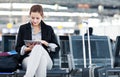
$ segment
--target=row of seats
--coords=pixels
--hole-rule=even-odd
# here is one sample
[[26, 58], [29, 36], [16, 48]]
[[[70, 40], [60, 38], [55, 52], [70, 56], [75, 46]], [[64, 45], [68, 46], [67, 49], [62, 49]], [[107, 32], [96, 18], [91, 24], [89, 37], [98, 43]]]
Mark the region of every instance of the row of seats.
[[[52, 70], [48, 70], [47, 73], [48, 77], [69, 77], [69, 71], [70, 73], [69, 68], [68, 66], [67, 63], [68, 65], [67, 61], [65, 66], [64, 64], [66, 63], [63, 63], [63, 66], [61, 62], [65, 62], [61, 59], [60, 55], [61, 53], [60, 51], [59, 54], [55, 57], [54, 61], [54, 65]], [[11, 46], [12, 46], [13, 49], [14, 49], [15, 46], [13, 46], [12, 45], [15, 45], [15, 36], [13, 35], [5, 35], [4, 34], [2, 43], [3, 47], [3, 52], [4, 51], [9, 51], [9, 48], [11, 51], [11, 47], [8, 47]], [[1, 76], [4, 77], [2, 76], [9, 77], [23, 77], [23, 76], [25, 73], [26, 72], [20, 69], [19, 69], [13, 72], [0, 72], [0, 76]], [[58, 42], [62, 41], [58, 39]], [[4, 49], [8, 49], [6, 50], [4, 50]]]
[[[70, 62], [71, 64], [68, 65], [74, 70], [73, 72], [75, 73], [75, 71], [77, 72], [76, 70], [80, 71], [79, 72], [79, 77], [83, 77], [82, 74], [82, 69], [84, 68], [88, 68], [92, 65], [99, 66], [99, 67], [104, 66], [109, 66], [110, 68], [113, 67], [113, 58], [112, 49], [111, 45], [110, 38], [106, 36], [90, 36], [90, 37], [89, 39], [86, 35], [85, 37], [79, 36], [60, 36], [61, 38], [65, 37], [63, 38], [68, 41], [68, 42], [65, 44], [69, 46], [63, 46], [68, 48], [65, 48], [68, 50], [63, 52], [69, 55], [68, 56], [69, 58], [67, 59], [71, 59]], [[91, 59], [91, 64], [90, 62]]]
[[[110, 68], [113, 67], [113, 61], [114, 63], [113, 57], [110, 40], [110, 38], [106, 36], [90, 36], [90, 38], [89, 39], [86, 35], [85, 37], [79, 36], [75, 36], [72, 35], [68, 36], [57, 36], [59, 44], [60, 44], [61, 49], [58, 55], [54, 60], [54, 65], [53, 69], [48, 71], [48, 76], [51, 77], [67, 77], [71, 76], [78, 77], [76, 76], [81, 77], [82, 77], [82, 73], [81, 73], [83, 68], [87, 68], [91, 65], [100, 66], [109, 66]], [[16, 71], [14, 76], [17, 77], [19, 77], [23, 75], [25, 73], [22, 71]]]

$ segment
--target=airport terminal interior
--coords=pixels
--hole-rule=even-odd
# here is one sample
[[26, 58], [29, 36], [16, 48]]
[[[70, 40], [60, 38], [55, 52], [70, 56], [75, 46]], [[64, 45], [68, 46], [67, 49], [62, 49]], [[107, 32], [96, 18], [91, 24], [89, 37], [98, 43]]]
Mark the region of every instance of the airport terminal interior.
[[[120, 47], [120, 0], [0, 0], [0, 54], [4, 52], [9, 52], [15, 50], [16, 40], [16, 36], [17, 36], [20, 25], [25, 24], [23, 23], [29, 22], [29, 11], [31, 6], [35, 4], [39, 4], [42, 5], [44, 12], [44, 17], [43, 21], [52, 27], [56, 35], [58, 42], [60, 46], [60, 50], [57, 56], [54, 60], [54, 67], [52, 70], [48, 70], [47, 75], [47, 77], [120, 77], [120, 53], [119, 55]], [[16, 71], [10, 72], [5, 73], [0, 71], [0, 77], [23, 77], [25, 71], [17, 69]], [[93, 31], [92, 34], [89, 31], [91, 27]]]

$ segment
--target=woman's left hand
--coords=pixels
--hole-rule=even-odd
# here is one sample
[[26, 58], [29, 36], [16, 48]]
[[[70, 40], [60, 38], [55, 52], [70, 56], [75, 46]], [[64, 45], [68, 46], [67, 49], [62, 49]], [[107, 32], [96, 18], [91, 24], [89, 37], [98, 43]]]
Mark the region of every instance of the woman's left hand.
[[44, 40], [40, 40], [42, 41], [40, 42], [46, 46], [48, 46], [48, 42]]

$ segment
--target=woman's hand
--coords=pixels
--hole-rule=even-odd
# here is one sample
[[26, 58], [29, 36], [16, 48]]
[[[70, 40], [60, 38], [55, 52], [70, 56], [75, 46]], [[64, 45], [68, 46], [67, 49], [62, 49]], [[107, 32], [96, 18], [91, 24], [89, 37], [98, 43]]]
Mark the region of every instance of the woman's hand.
[[48, 46], [49, 43], [47, 41], [43, 40], [41, 40], [41, 43], [45, 45], [46, 46]]
[[30, 52], [33, 48], [35, 45], [36, 44], [28, 44], [26, 50], [25, 48], [25, 52]]
[[[29, 44], [28, 42], [27, 47], [25, 50], [25, 52], [30, 52], [36, 44], [36, 43]], [[44, 40], [40, 40], [42, 41], [40, 42], [46, 46], [48, 46], [48, 42]]]

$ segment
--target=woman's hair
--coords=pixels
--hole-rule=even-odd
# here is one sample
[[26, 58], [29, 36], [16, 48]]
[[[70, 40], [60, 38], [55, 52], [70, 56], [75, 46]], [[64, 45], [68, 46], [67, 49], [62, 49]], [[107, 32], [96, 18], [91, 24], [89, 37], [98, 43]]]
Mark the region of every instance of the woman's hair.
[[43, 15], [43, 9], [41, 5], [33, 5], [30, 9], [29, 15], [30, 14], [32, 13], [30, 12], [39, 12], [43, 18], [44, 13]]

